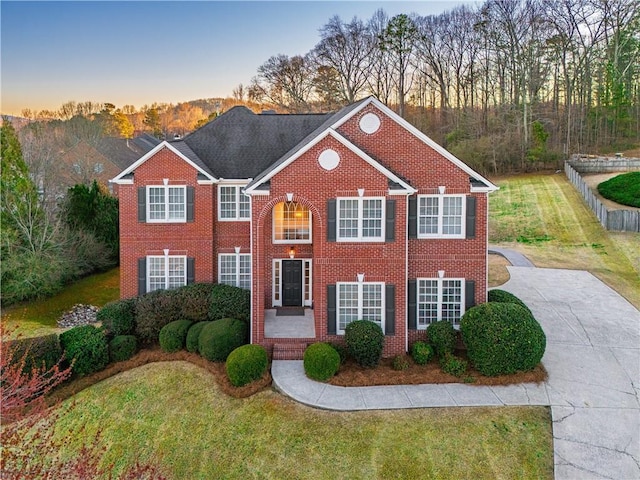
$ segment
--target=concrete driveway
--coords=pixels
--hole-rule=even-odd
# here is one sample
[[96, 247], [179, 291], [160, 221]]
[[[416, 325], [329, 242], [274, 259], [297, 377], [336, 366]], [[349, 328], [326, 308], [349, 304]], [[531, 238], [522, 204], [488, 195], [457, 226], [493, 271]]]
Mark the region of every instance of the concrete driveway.
[[547, 334], [547, 349], [542, 360], [550, 376], [546, 385], [553, 420], [555, 479], [595, 479], [638, 480], [640, 476], [640, 312], [622, 297], [588, 272], [580, 271], [515, 267], [508, 267], [512, 279], [500, 288], [515, 294], [529, 306]]

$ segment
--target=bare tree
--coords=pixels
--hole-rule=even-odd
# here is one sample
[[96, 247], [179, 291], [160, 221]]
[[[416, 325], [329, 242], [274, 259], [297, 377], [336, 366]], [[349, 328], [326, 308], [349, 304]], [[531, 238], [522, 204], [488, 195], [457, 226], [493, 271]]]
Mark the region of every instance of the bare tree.
[[386, 105], [389, 105], [393, 88], [393, 76], [391, 58], [389, 51], [380, 48], [379, 39], [381, 38], [387, 27], [389, 20], [388, 16], [383, 9], [378, 9], [373, 15], [368, 23], [368, 27], [371, 33], [378, 42], [377, 47], [372, 53], [372, 59], [370, 67], [370, 74], [367, 81], [368, 86], [368, 90]]

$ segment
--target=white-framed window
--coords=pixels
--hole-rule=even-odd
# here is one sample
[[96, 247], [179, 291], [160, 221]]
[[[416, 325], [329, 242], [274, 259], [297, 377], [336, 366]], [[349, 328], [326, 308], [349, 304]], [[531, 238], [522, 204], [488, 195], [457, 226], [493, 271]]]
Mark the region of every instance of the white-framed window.
[[219, 257], [218, 267], [219, 273], [218, 277], [219, 283], [235, 286], [246, 289], [251, 289], [251, 254], [220, 254]]
[[147, 216], [146, 221], [150, 223], [157, 222], [186, 222], [186, 186], [170, 186], [161, 185], [157, 186], [146, 186]]
[[464, 238], [465, 234], [465, 201], [466, 197], [463, 195], [420, 195], [418, 198], [418, 210], [417, 214], [418, 228], [417, 227], [418, 238]]
[[352, 283], [340, 282], [336, 284], [337, 290], [336, 300], [337, 318], [337, 334], [344, 334], [345, 327], [351, 322], [357, 320], [368, 320], [376, 323], [385, 331], [384, 311], [385, 313], [384, 283], [380, 282], [354, 282]]
[[337, 241], [348, 242], [371, 242], [384, 241], [384, 213], [385, 199], [382, 197], [354, 197], [350, 198], [337, 198]]
[[426, 329], [428, 325], [434, 322], [444, 320], [448, 321], [454, 325], [459, 324], [459, 321], [464, 312], [464, 304], [465, 294], [464, 289], [465, 283], [464, 279], [450, 279], [446, 278], [438, 279], [426, 279], [417, 279], [416, 291], [417, 315], [417, 325], [418, 329]]
[[297, 202], [280, 202], [273, 207], [273, 243], [312, 243], [312, 216], [308, 207]]
[[147, 287], [146, 291], [149, 292], [156, 290], [177, 288], [187, 284], [187, 258], [183, 255], [172, 256], [168, 255], [162, 255], [158, 256], [146, 256], [147, 266], [146, 272], [147, 274]]
[[251, 215], [250, 206], [250, 198], [242, 193], [243, 186], [239, 185], [220, 185], [218, 189], [218, 218], [223, 221], [244, 220], [249, 220]]

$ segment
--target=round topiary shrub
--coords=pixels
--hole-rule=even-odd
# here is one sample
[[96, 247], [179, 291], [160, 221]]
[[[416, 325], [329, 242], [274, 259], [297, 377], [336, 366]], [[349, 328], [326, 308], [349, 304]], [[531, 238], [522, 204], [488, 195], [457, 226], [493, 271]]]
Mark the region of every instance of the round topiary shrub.
[[488, 291], [488, 302], [507, 303], [512, 303], [517, 304], [521, 306], [530, 311], [526, 304], [516, 296], [506, 291], [499, 289], [493, 289]]
[[373, 322], [365, 320], [357, 320], [348, 324], [345, 329], [345, 343], [350, 356], [360, 365], [364, 367], [374, 367], [378, 365], [382, 356], [384, 345], [384, 334], [380, 326]]
[[170, 323], [161, 328], [159, 335], [159, 342], [162, 350], [169, 353], [178, 351], [184, 348], [188, 331], [192, 324], [191, 320], [178, 320]]
[[435, 353], [433, 347], [427, 343], [420, 341], [416, 341], [412, 346], [411, 355], [415, 363], [419, 365], [426, 365], [433, 357]]
[[226, 361], [229, 354], [236, 348], [245, 344], [247, 335], [247, 324], [240, 320], [228, 318], [214, 321], [203, 328], [200, 334], [198, 348], [201, 355], [205, 358], [211, 361], [218, 362]]
[[340, 366], [340, 356], [336, 350], [329, 344], [320, 342], [312, 344], [304, 351], [303, 362], [305, 372], [308, 377], [314, 380], [324, 382], [335, 375]]
[[453, 353], [457, 343], [457, 339], [456, 332], [451, 323], [445, 320], [430, 323], [426, 331], [427, 337], [429, 342], [433, 347], [436, 354], [440, 357], [447, 353]]
[[240, 387], [252, 382], [261, 378], [268, 366], [268, 356], [265, 348], [259, 345], [251, 344], [241, 346], [233, 350], [226, 359], [226, 369], [227, 375], [232, 385]]
[[96, 318], [102, 325], [107, 332], [108, 336], [113, 337], [120, 335], [127, 335], [132, 334], [135, 328], [135, 312], [136, 298], [120, 300], [108, 303], [101, 308], [97, 313]]
[[75, 374], [84, 375], [99, 371], [105, 368], [109, 361], [108, 344], [103, 330], [91, 325], [76, 327], [64, 332], [60, 336], [60, 343], [65, 355], [66, 362], [72, 363], [72, 370]]
[[186, 340], [186, 348], [188, 352], [199, 353], [198, 351], [199, 337], [202, 330], [207, 324], [212, 323], [209, 321], [204, 321], [193, 324], [189, 329], [187, 333]]
[[489, 302], [471, 308], [465, 312], [460, 323], [463, 341], [467, 347], [467, 355], [477, 370], [483, 374], [489, 376], [514, 373], [518, 371], [525, 371], [533, 369], [540, 362], [546, 347], [546, 337], [540, 325], [529, 311], [518, 304]]
[[125, 361], [131, 358], [137, 352], [137, 341], [135, 336], [131, 335], [118, 335], [109, 342], [109, 357], [111, 362]]

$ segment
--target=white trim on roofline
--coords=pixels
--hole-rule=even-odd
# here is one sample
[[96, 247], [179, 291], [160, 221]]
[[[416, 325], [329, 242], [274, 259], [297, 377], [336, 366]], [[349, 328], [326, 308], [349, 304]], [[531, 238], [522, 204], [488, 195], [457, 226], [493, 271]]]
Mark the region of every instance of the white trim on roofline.
[[256, 191], [257, 187], [270, 179], [289, 165], [329, 135], [330, 136], [361, 158], [389, 179], [395, 182], [404, 188], [405, 193], [412, 194], [418, 191], [396, 175], [371, 157], [355, 145], [331, 128], [328, 128], [313, 139], [301, 148], [285, 161], [276, 167], [252, 186], [244, 190], [247, 195], [260, 194], [260, 191]]
[[477, 187], [471, 190], [474, 192], [484, 192], [489, 193], [498, 190], [499, 188], [456, 157], [450, 152], [434, 141], [414, 126], [394, 112], [373, 96], [371, 96], [359, 106], [330, 126], [333, 129], [337, 129], [371, 103], [397, 123], [440, 154], [470, 175], [486, 184], [487, 188]]
[[205, 171], [182, 153], [166, 141], [162, 141], [162, 142], [139, 159], [111, 180], [110, 181], [111, 183], [120, 184], [128, 184], [132, 182], [127, 179], [123, 179], [123, 177], [133, 172], [141, 165], [165, 147], [171, 151], [190, 165], [200, 173], [207, 177], [208, 181], [216, 184], [218, 180]]

